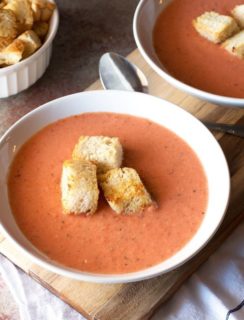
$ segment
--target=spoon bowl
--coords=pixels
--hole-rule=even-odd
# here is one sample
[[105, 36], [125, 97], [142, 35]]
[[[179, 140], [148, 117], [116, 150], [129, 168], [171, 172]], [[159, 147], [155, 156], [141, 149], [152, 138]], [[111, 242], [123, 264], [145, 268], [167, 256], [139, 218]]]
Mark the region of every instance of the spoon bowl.
[[146, 77], [142, 71], [136, 66], [127, 60], [127, 59], [120, 55], [112, 52], [104, 54], [101, 58], [99, 62], [99, 75], [104, 89], [119, 90], [134, 91], [148, 93], [148, 82]]

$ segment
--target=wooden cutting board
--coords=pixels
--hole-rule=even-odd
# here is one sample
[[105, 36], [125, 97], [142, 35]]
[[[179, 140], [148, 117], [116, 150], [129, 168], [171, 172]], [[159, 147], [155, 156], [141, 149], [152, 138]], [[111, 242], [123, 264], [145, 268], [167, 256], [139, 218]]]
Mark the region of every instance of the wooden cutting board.
[[[104, 320], [112, 319], [115, 320], [126, 319], [135, 320], [148, 319], [157, 307], [169, 298], [192, 273], [221, 245], [226, 238], [243, 219], [244, 213], [244, 139], [228, 135], [224, 135], [216, 132], [215, 136], [219, 141], [224, 151], [230, 168], [232, 188], [230, 203], [226, 216], [220, 228], [214, 237], [200, 253], [184, 265], [175, 270], [156, 278], [135, 283], [125, 284], [96, 284], [71, 280], [48, 271], [34, 264], [28, 259], [20, 253], [17, 248], [0, 234], [0, 252], [7, 257], [18, 266], [51, 291], [89, 319]], [[149, 80], [150, 94], [164, 98], [180, 106], [193, 114], [200, 119], [219, 122], [244, 124], [244, 109], [229, 108], [213, 105], [194, 98], [174, 88], [159, 77], [145, 62], [136, 49], [128, 58], [138, 65], [144, 72]], [[88, 88], [90, 90], [101, 89], [100, 81], [98, 81]]]

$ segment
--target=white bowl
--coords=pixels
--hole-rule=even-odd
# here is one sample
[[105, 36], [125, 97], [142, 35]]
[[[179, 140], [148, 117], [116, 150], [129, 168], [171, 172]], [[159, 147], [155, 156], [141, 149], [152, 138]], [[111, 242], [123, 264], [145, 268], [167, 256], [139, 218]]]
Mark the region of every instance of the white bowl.
[[[36, 109], [25, 116], [9, 129], [0, 141], [0, 185], [1, 189], [0, 198], [0, 220], [3, 234], [9, 239], [14, 242], [16, 246], [34, 262], [56, 273], [76, 279], [85, 281], [118, 283], [141, 280], [155, 276], [173, 269], [185, 262], [199, 251], [209, 240], [213, 235], [222, 221], [228, 202], [230, 187], [229, 170], [224, 155], [217, 141], [203, 124], [190, 114], [178, 107], [164, 100], [148, 95], [140, 93], [119, 91], [94, 91], [74, 94], [52, 101]], [[122, 274], [99, 274], [83, 272], [68, 268], [55, 263], [47, 258], [31, 245], [18, 228], [9, 206], [6, 180], [10, 163], [22, 144], [43, 127], [55, 121], [69, 116], [87, 112], [103, 112], [105, 111], [133, 115], [149, 119], [170, 129], [188, 143], [195, 152], [202, 163], [207, 179], [209, 195], [206, 213], [200, 228], [192, 239], [179, 251], [173, 256], [159, 264], [147, 269], [132, 273]]]
[[177, 88], [189, 94], [212, 103], [229, 106], [238, 107], [244, 107], [244, 99], [240, 98], [235, 98], [222, 96], [214, 94], [198, 89], [186, 84], [175, 78], [170, 74], [166, 70], [158, 58], [154, 49], [153, 42], [153, 30], [157, 19], [161, 12], [166, 8], [168, 4], [175, 0], [166, 0], [162, 1], [156, 0], [141, 0], [139, 3], [135, 12], [133, 23], [133, 30], [136, 43], [139, 50], [142, 55], [149, 65], [164, 79]]
[[41, 47], [33, 54], [29, 57], [23, 60], [16, 64], [6, 67], [0, 68], [0, 98], [10, 97], [8, 96], [14, 95], [28, 88], [35, 83], [38, 79], [42, 77], [48, 66], [50, 61], [52, 50], [52, 44], [58, 28], [59, 21], [59, 17], [57, 8], [55, 8], [52, 16], [50, 22], [49, 30], [45, 41]]

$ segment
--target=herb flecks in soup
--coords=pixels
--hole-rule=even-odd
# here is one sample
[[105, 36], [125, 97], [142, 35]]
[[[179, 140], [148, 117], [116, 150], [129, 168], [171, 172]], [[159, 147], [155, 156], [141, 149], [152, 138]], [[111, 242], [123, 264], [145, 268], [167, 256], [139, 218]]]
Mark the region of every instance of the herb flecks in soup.
[[[85, 271], [104, 273], [122, 273], [136, 271], [156, 264], [168, 258], [178, 251], [191, 239], [198, 229], [203, 218], [207, 200], [207, 187], [206, 178], [201, 165], [196, 155], [186, 143], [173, 133], [165, 128], [147, 120], [126, 115], [120, 115], [109, 113], [90, 113], [63, 119], [44, 128], [30, 139], [19, 151], [16, 155], [9, 174], [9, 196], [12, 209], [19, 227], [28, 239], [41, 251], [54, 260], [64, 265]], [[81, 135], [103, 135], [119, 137], [124, 149], [124, 166], [135, 168], [158, 204], [158, 208], [147, 210], [141, 214], [132, 216], [116, 215], [103, 199], [99, 199], [98, 212], [91, 216], [79, 215], [62, 215], [60, 181], [63, 161], [69, 158], [75, 144]]]
[[[236, 56], [229, 53], [227, 48], [215, 44], [200, 36], [194, 28], [192, 21], [203, 14], [204, 12], [213, 11], [217, 12], [222, 15], [231, 15], [231, 12], [235, 6], [243, 4], [243, 0], [219, 0], [215, 1], [207, 0], [174, 0], [168, 6], [160, 15], [156, 23], [154, 30], [154, 46], [157, 54], [162, 64], [170, 74], [181, 81], [196, 88], [212, 93], [224, 96], [239, 98], [244, 98], [244, 61]], [[228, 47], [233, 45], [228, 43]]]

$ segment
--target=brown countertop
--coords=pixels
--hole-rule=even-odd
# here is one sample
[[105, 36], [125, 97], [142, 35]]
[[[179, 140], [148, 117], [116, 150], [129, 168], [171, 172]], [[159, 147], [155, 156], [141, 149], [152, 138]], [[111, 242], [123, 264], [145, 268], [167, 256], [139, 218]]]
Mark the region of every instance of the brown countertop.
[[57, 0], [60, 17], [59, 29], [53, 45], [53, 52], [50, 65], [42, 78], [30, 88], [14, 96], [8, 98], [0, 99], [0, 136], [15, 122], [25, 114], [42, 104], [50, 100], [69, 94], [82, 91], [98, 78], [98, 62], [101, 55], [108, 51], [114, 51], [126, 56], [136, 47], [133, 36], [132, 27], [133, 16], [138, 0], [73, 0]]

